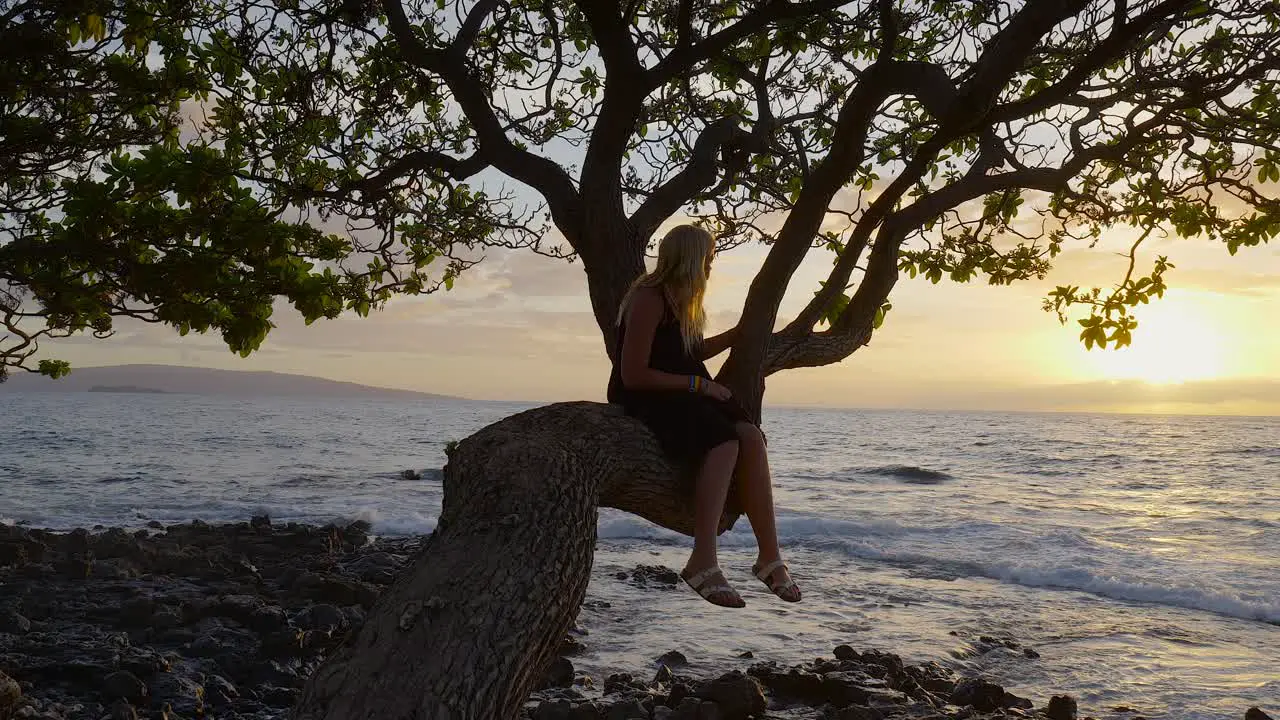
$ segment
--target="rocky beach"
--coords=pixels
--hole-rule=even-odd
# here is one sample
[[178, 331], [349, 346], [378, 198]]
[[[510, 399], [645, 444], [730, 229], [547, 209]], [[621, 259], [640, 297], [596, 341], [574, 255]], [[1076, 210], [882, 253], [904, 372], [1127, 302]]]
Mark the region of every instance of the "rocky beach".
[[[374, 538], [363, 521], [341, 526], [274, 524], [264, 516], [247, 522], [213, 525], [198, 521], [129, 531], [110, 527], [59, 533], [0, 524], [0, 718], [39, 718], [45, 720], [147, 718], [286, 718], [306, 677], [347, 634], [357, 629], [381, 592], [419, 548], [422, 538]], [[1077, 717], [1074, 700], [1066, 695], [1024, 699], [980, 678], [961, 678], [937, 662], [909, 666], [893, 654], [841, 645], [831, 655], [793, 668], [758, 662], [743, 671], [686, 673], [689, 660], [676, 651], [655, 658], [653, 665], [599, 678], [574, 671], [573, 656], [596, 640], [579, 627], [570, 635], [525, 710], [533, 720], [726, 719], [757, 717], [855, 720], [1038, 717], [1066, 720]], [[658, 592], [676, 582], [675, 573], [665, 567], [637, 567], [627, 580]], [[1012, 641], [979, 637], [974, 643], [1018, 649]], [[1268, 720], [1261, 709], [1249, 709], [1247, 720]], [[1036, 651], [1022, 647], [1030, 662]]]

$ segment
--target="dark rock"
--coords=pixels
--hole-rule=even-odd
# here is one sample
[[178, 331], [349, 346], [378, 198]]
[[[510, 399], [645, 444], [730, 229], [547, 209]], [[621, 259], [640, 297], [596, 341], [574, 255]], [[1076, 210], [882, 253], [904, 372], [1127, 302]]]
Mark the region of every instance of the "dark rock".
[[557, 700], [547, 700], [538, 704], [532, 713], [533, 720], [570, 720], [570, 714], [572, 707], [571, 702], [562, 698]]
[[267, 515], [257, 515], [250, 518], [250, 527], [258, 531], [269, 531], [272, 527], [271, 518]]
[[217, 704], [226, 704], [239, 697], [239, 691], [230, 681], [220, 675], [210, 674], [205, 677], [205, 698]]
[[649, 713], [644, 707], [639, 700], [634, 699], [611, 705], [604, 713], [605, 720], [649, 720]]
[[605, 679], [603, 691], [605, 695], [620, 693], [632, 690], [638, 690], [643, 691], [646, 689], [643, 683], [637, 682], [631, 674], [627, 673], [616, 673], [610, 675]]
[[12, 609], [4, 609], [0, 611], [0, 632], [4, 633], [19, 634], [24, 634], [30, 631], [31, 625], [30, 620]]
[[1023, 648], [1023, 653], [1025, 657], [1032, 659], [1037, 659], [1041, 657], [1039, 653], [1033, 649], [1028, 647], [1029, 648]]
[[750, 716], [762, 714], [768, 706], [760, 685], [754, 678], [735, 671], [721, 676], [715, 680], [703, 683], [695, 689], [693, 695], [717, 703], [726, 720], [744, 720]]
[[276, 605], [261, 605], [253, 610], [247, 619], [247, 626], [260, 634], [267, 634], [277, 632], [287, 628], [289, 624], [288, 616], [282, 608]]
[[268, 659], [286, 659], [300, 656], [302, 652], [302, 632], [287, 629], [267, 634], [262, 636], [259, 646], [259, 654]]
[[1245, 720], [1272, 720], [1270, 716], [1257, 707], [1250, 707], [1245, 714]]
[[854, 704], [868, 704], [873, 698], [888, 702], [899, 702], [903, 699], [897, 693], [878, 687], [868, 685], [868, 681], [876, 680], [862, 673], [845, 671], [827, 673], [822, 676], [819, 697], [839, 709]]
[[271, 686], [265, 686], [257, 690], [258, 699], [263, 703], [274, 708], [290, 708], [294, 706], [300, 693], [300, 689]]
[[1004, 707], [1005, 691], [1001, 686], [981, 679], [966, 679], [955, 686], [950, 698], [950, 702], [961, 707], [970, 706], [981, 712], [990, 712]]
[[21, 688], [17, 682], [3, 672], [0, 672], [0, 718], [7, 718], [16, 710], [19, 703], [22, 699], [22, 692]]
[[345, 566], [345, 571], [362, 581], [385, 585], [393, 582], [399, 573], [404, 561], [389, 553], [383, 552], [374, 552], [359, 557]]
[[548, 668], [542, 682], [542, 687], [559, 687], [563, 688], [572, 686], [574, 678], [575, 672], [573, 665], [567, 658], [559, 657], [554, 659]]
[[[882, 720], [886, 717], [881, 711], [872, 707], [855, 705], [840, 709], [839, 711], [832, 716], [831, 720]], [[932, 717], [940, 718], [941, 716], [933, 715]]]
[[559, 646], [557, 653], [562, 656], [572, 656], [577, 655], [585, 651], [585, 645], [576, 638], [571, 635], [566, 635]]
[[110, 715], [110, 720], [137, 720], [138, 716], [135, 708], [129, 702], [122, 700], [118, 700], [111, 706]]
[[1006, 690], [1001, 701], [1002, 708], [1016, 708], [1028, 710], [1034, 708], [1034, 703], [1029, 699], [1018, 696]]
[[377, 590], [361, 582], [347, 579], [335, 575], [310, 572], [304, 572], [298, 576], [290, 590], [298, 598], [315, 602], [326, 602], [342, 606], [351, 605], [359, 605], [367, 609], [375, 603], [379, 593]]
[[144, 627], [150, 625], [156, 610], [155, 600], [149, 596], [138, 596], [125, 601], [119, 606], [119, 619], [126, 627]]
[[737, 656], [740, 659], [754, 659], [754, 654], [750, 651], [745, 651]]
[[341, 628], [344, 624], [346, 619], [342, 610], [337, 606], [321, 602], [308, 608], [299, 619], [299, 624], [304, 628], [328, 632]]
[[774, 694], [814, 704], [819, 704], [824, 701], [824, 681], [822, 677], [802, 668], [791, 668], [783, 672], [771, 663], [761, 663], [748, 668], [748, 674], [756, 678]]
[[248, 674], [255, 684], [294, 688], [300, 688], [302, 684], [302, 679], [295, 668], [289, 663], [284, 663], [274, 660], [270, 660], [256, 664], [251, 668]]
[[423, 475], [419, 472], [412, 469], [407, 469], [401, 472], [401, 478], [407, 480], [421, 480]]
[[834, 650], [834, 656], [837, 660], [846, 661], [851, 661], [856, 660], [857, 655], [853, 648], [846, 644], [838, 645]]
[[658, 658], [657, 662], [661, 665], [668, 667], [682, 667], [688, 665], [688, 660], [683, 654], [678, 651], [673, 650], [665, 653]]
[[166, 630], [179, 627], [183, 622], [182, 612], [179, 608], [172, 606], [160, 606], [156, 610], [150, 621], [150, 626], [158, 630]]
[[164, 529], [164, 525], [160, 522], [156, 520], [152, 520], [147, 522], [147, 527], [153, 529], [160, 530]]
[[1078, 713], [1078, 708], [1076, 700], [1070, 696], [1052, 696], [1044, 713], [1049, 720], [1076, 720]]
[[364, 625], [366, 617], [365, 611], [359, 606], [354, 605], [343, 608], [344, 619], [348, 627], [353, 630], [357, 630]]
[[654, 684], [664, 684], [669, 683], [674, 679], [674, 675], [670, 669], [670, 667], [664, 664], [665, 665], [660, 665], [653, 681]]
[[122, 669], [133, 673], [140, 678], [149, 678], [158, 673], [169, 672], [170, 664], [168, 660], [153, 649], [145, 648], [130, 647], [121, 651], [116, 664]]
[[134, 702], [143, 700], [147, 697], [148, 689], [146, 684], [131, 672], [123, 670], [111, 673], [103, 678], [101, 688], [103, 695], [113, 699], [120, 698]]
[[674, 587], [679, 584], [680, 578], [677, 572], [664, 566], [638, 565], [632, 573], [630, 577], [633, 584], [643, 587]]

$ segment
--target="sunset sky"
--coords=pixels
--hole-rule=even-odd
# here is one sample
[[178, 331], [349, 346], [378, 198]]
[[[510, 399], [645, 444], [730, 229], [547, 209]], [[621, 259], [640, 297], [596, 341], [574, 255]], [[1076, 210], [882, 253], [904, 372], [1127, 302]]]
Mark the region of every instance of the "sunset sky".
[[[1063, 326], [1040, 306], [1045, 293], [1056, 284], [1108, 285], [1123, 276], [1126, 259], [1118, 253], [1125, 240], [1123, 230], [1106, 247], [1065, 251], [1047, 280], [1000, 288], [902, 279], [891, 298], [895, 308], [870, 345], [837, 366], [780, 373], [768, 379], [767, 405], [1280, 414], [1280, 247], [1245, 248], [1232, 258], [1223, 247], [1196, 240], [1151, 240], [1142, 257], [1165, 253], [1177, 267], [1165, 277], [1171, 289], [1163, 301], [1142, 309], [1133, 348], [1120, 351], [1086, 351], [1078, 341], [1076, 324]], [[227, 351], [216, 336], [180, 338], [168, 328], [126, 323], [112, 340], [78, 339], [45, 346], [58, 356], [80, 366], [145, 362], [290, 372], [477, 398], [543, 401], [602, 398], [609, 367], [590, 313], [581, 266], [521, 253], [494, 253], [447, 293], [398, 300], [368, 318], [346, 317], [306, 327], [284, 306], [275, 318], [278, 325], [261, 351], [245, 361]], [[718, 257], [707, 302], [712, 332], [734, 324], [748, 284], [765, 253], [755, 245]], [[813, 254], [796, 277], [780, 314], [784, 321], [805, 302], [829, 268], [827, 259]]]

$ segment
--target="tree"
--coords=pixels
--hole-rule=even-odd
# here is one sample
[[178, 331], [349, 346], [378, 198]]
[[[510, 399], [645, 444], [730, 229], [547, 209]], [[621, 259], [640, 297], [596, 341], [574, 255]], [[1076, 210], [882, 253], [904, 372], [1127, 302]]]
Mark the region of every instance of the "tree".
[[[422, 292], [452, 281], [484, 247], [519, 248], [581, 260], [607, 353], [619, 301], [660, 227], [682, 212], [714, 226], [726, 246], [763, 241], [769, 251], [746, 296], [737, 339], [719, 378], [758, 413], [766, 376], [783, 369], [838, 363], [868, 342], [901, 275], [1003, 284], [1045, 275], [1055, 254], [1119, 228], [1200, 238], [1236, 249], [1280, 234], [1280, 4], [1258, 0], [1029, 0], [1023, 3], [812, 0], [481, 0], [470, 2], [235, 0], [195, 5], [93, 0], [69, 11], [30, 0], [7, 11], [6, 19], [64, 34], [67, 80], [7, 85], [5, 119], [54, 116], [27, 111], [10, 98], [59, 98], [72, 85], [82, 115], [93, 120], [119, 100], [129, 128], [141, 117], [135, 84], [104, 94], [78, 67], [126, 65], [139, 77], [175, 77], [161, 98], [194, 111], [183, 135], [179, 117], [141, 126], [163, 138], [72, 139], [70, 160], [40, 165], [68, 143], [58, 132], [17, 161], [44, 185], [38, 194], [6, 173], [5, 244], [0, 250], [0, 276], [15, 289], [0, 298], [20, 350], [1, 348], [8, 365], [28, 363], [20, 322], [43, 321], [56, 332], [110, 329], [111, 316], [130, 315], [192, 329], [220, 328], [234, 349], [249, 351], [266, 335], [273, 296], [287, 296], [309, 319], [378, 306], [397, 292]], [[601, 410], [556, 406], [491, 427], [460, 445], [449, 461], [445, 514], [424, 561], [394, 589], [376, 619], [308, 687], [302, 710], [318, 717], [408, 717], [414, 710], [380, 701], [379, 691], [427, 675], [438, 702], [467, 717], [511, 713], [577, 602], [534, 616], [508, 606], [539, 569], [559, 567], [572, 599], [586, 583], [587, 507], [616, 498], [597, 484], [618, 466], [578, 440], [585, 423], [625, 422]], [[1044, 303], [1064, 319], [1079, 305], [1085, 345], [1126, 345], [1136, 327], [1129, 309], [1164, 293], [1168, 258], [1139, 269], [1135, 242], [1130, 270], [1111, 290], [1058, 287]], [[523, 572], [502, 564], [511, 586], [470, 562], [478, 550], [509, 558], [522, 517], [573, 528], [528, 548]], [[778, 306], [797, 267], [815, 250], [833, 259], [829, 275], [802, 312], [778, 328]], [[480, 606], [531, 624], [496, 658], [465, 619]], [[640, 439], [630, 442], [610, 446], [674, 494], [673, 474]], [[433, 636], [449, 640], [439, 662], [418, 664], [391, 653]], [[497, 485], [533, 504], [524, 513], [485, 510]], [[480, 586], [508, 589], [478, 606], [461, 591]], [[315, 230], [310, 218], [347, 225], [340, 233]], [[518, 468], [494, 465], [487, 455], [522, 461]], [[678, 505], [657, 521], [679, 526]], [[148, 41], [164, 51], [143, 63]], [[143, 145], [139, 158], [111, 153]]]

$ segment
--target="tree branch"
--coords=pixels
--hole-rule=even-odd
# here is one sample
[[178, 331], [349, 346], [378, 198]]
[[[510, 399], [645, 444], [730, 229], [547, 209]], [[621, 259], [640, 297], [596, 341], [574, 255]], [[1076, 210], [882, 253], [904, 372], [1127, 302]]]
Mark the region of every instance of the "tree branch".
[[[483, 84], [467, 69], [464, 56], [451, 45], [449, 50], [432, 50], [420, 40], [405, 13], [402, 0], [383, 0], [390, 28], [405, 58], [419, 68], [438, 75], [447, 85], [475, 130], [479, 148], [478, 155], [499, 170], [539, 192], [546, 199], [554, 220], [562, 228], [576, 227], [574, 220], [579, 211], [578, 193], [569, 175], [556, 163], [544, 157], [518, 147], [506, 135], [486, 95]], [[568, 237], [570, 244], [577, 243], [578, 237]]]
[[718, 55], [739, 42], [763, 30], [773, 23], [783, 20], [800, 18], [836, 8], [847, 3], [847, 0], [811, 0], [807, 2], [795, 3], [784, 0], [763, 3], [760, 8], [747, 14], [737, 22], [695, 44], [680, 45], [646, 73], [645, 91], [650, 91], [688, 73], [695, 65]]
[[648, 236], [663, 222], [698, 193], [713, 185], [717, 177], [718, 161], [721, 150], [735, 138], [745, 134], [739, 127], [739, 117], [731, 116], [722, 119], [706, 127], [695, 142], [688, 164], [679, 172], [654, 190], [632, 216], [631, 221], [641, 235]]

